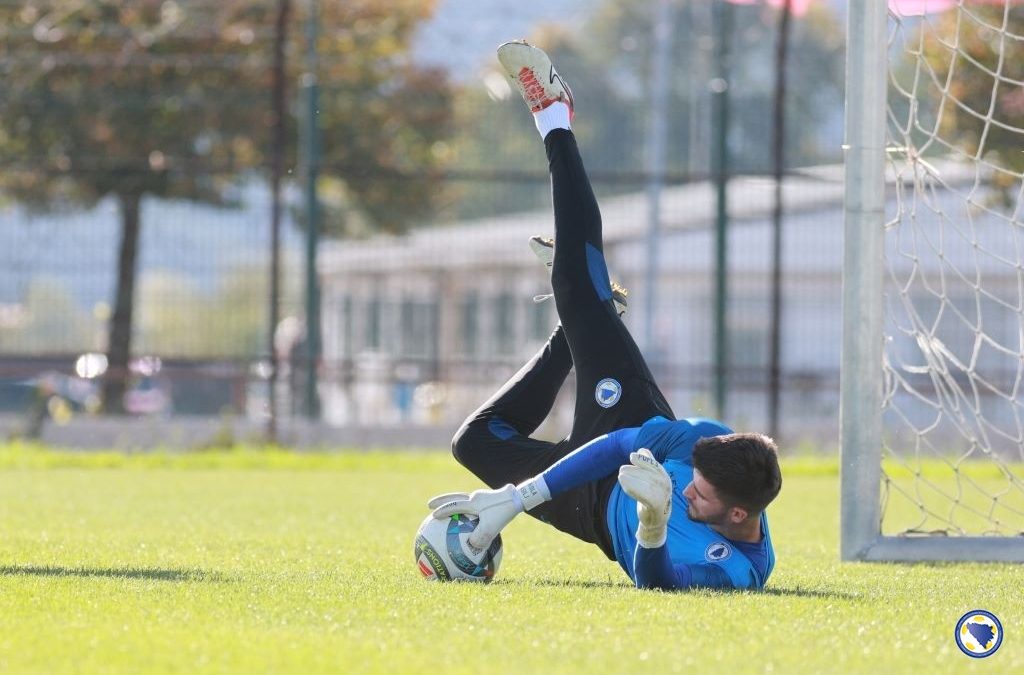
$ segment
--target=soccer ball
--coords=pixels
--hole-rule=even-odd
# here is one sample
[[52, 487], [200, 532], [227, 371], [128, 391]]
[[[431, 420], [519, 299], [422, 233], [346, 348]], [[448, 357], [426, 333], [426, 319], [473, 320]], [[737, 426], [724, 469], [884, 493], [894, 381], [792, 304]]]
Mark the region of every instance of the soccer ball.
[[474, 556], [466, 540], [479, 521], [474, 515], [456, 514], [441, 521], [429, 514], [421, 525], [416, 535], [414, 547], [415, 563], [419, 572], [428, 580], [445, 581], [460, 580], [490, 582], [499, 568], [502, 554], [502, 542], [499, 534], [485, 552]]

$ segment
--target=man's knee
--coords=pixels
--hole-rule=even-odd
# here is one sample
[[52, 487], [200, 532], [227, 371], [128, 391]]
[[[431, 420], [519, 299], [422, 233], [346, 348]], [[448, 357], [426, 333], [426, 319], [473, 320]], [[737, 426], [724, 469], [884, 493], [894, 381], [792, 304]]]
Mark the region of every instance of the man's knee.
[[473, 423], [468, 421], [462, 425], [453, 438], [451, 445], [453, 457], [463, 466], [469, 468], [474, 454], [473, 448], [480, 445], [477, 443], [473, 443], [472, 438], [474, 434]]

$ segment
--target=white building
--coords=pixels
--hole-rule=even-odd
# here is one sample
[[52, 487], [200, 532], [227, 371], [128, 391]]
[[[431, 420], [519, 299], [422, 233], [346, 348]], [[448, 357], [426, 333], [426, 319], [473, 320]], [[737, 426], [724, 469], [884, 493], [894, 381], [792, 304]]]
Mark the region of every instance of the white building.
[[[555, 323], [553, 303], [534, 304], [533, 296], [550, 292], [547, 274], [527, 248], [529, 235], [552, 233], [552, 215], [547, 209], [414, 231], [407, 236], [334, 243], [322, 254], [324, 359], [328, 367], [323, 396], [325, 416], [336, 424], [429, 423], [454, 427], [540, 347]], [[921, 307], [911, 326], [895, 312], [889, 319], [890, 357], [921, 366], [920, 334], [969, 360], [979, 332], [965, 320], [943, 323], [945, 316], [986, 313], [983, 330], [1001, 340], [1008, 353], [1020, 354], [1020, 251], [982, 261], [977, 252], [1011, 251], [1021, 226], [989, 209], [979, 195], [969, 209], [950, 192], [912, 203], [903, 195], [905, 216], [888, 241], [894, 287], [902, 285]], [[782, 369], [783, 376], [782, 427], [787, 437], [836, 438], [840, 360], [843, 221], [842, 167], [821, 167], [787, 179], [784, 186]], [[701, 182], [665, 189], [663, 195], [654, 345], [641, 345], [678, 416], [709, 414], [713, 344], [713, 261], [715, 198], [713, 185]], [[736, 428], [759, 428], [766, 422], [770, 305], [772, 180], [764, 178], [735, 178], [729, 186], [729, 343], [730, 363], [728, 421]], [[624, 318], [638, 338], [643, 318], [647, 256], [645, 195], [639, 193], [601, 199], [606, 254], [611, 274], [630, 288], [630, 309]], [[571, 419], [571, 389], [545, 433], [564, 436]], [[970, 280], [977, 273], [1006, 303], [991, 304]], [[1000, 366], [999, 350], [975, 364]]]

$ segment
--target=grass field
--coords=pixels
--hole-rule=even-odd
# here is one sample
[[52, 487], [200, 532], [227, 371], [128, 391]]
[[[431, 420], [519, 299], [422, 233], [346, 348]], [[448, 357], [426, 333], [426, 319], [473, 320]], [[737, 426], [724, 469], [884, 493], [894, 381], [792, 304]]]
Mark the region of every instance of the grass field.
[[[506, 529], [504, 558], [498, 579], [492, 585], [432, 584], [420, 580], [412, 562], [412, 537], [431, 494], [480, 485], [444, 453], [291, 454], [278, 451], [224, 451], [173, 456], [60, 453], [18, 446], [0, 447], [0, 669], [4, 672], [191, 672], [680, 673], [812, 672], [899, 673], [1024, 672], [1024, 567], [1007, 565], [839, 564], [837, 478], [834, 462], [807, 460], [784, 463], [785, 489], [769, 512], [778, 563], [765, 593], [663, 593], [634, 590], [623, 573], [596, 550], [524, 517]], [[1000, 651], [986, 660], [970, 659], [952, 641], [956, 620], [976, 607], [996, 613], [1007, 633]]]

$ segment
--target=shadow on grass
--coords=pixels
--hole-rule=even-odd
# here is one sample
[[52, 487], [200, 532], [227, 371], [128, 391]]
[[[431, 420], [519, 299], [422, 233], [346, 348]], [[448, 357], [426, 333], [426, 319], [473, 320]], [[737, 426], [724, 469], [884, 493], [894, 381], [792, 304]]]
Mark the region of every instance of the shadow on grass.
[[567, 588], [630, 588], [631, 584], [609, 581], [586, 580], [572, 579], [554, 579], [550, 578], [536, 579], [497, 579], [491, 582], [491, 586], [521, 586]]
[[38, 566], [25, 565], [21, 566], [0, 566], [0, 576], [80, 577], [134, 579], [177, 582], [224, 582], [230, 580], [226, 576], [216, 572], [211, 572], [199, 569], [158, 569], [127, 567], [123, 568], [83, 568], [56, 566]]
[[821, 591], [798, 588], [788, 588], [770, 587], [757, 591], [750, 591], [754, 593], [769, 595], [787, 597], [798, 597], [819, 599], [840, 600], [851, 601], [862, 600], [864, 596], [838, 591]]
[[[496, 586], [524, 586], [539, 587], [605, 589], [622, 588], [632, 588], [632, 584], [624, 582], [589, 580], [545, 578], [541, 579], [496, 579], [490, 584]], [[785, 597], [795, 597], [847, 601], [861, 600], [864, 596], [838, 591], [822, 591], [799, 588], [788, 588], [771, 587], [760, 590], [718, 589], [713, 592], [722, 593], [748, 593], [754, 595], [761, 595]]]

